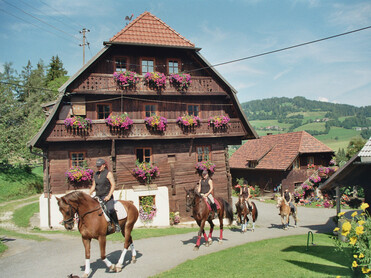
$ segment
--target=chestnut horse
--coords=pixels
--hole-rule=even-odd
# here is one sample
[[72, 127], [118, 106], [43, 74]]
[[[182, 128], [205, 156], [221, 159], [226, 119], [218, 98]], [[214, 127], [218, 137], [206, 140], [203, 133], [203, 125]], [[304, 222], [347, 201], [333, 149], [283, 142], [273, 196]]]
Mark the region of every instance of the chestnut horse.
[[[209, 207], [206, 203], [205, 198], [203, 197], [193, 189], [189, 190], [185, 189], [186, 193], [186, 210], [188, 213], [192, 207], [192, 215], [195, 220], [200, 228], [198, 233], [198, 237], [196, 245], [193, 250], [198, 251], [201, 241], [201, 237], [203, 234], [205, 241], [205, 246], [208, 247], [212, 242], [212, 234], [214, 227], [213, 220], [215, 212], [209, 209]], [[220, 206], [217, 211], [217, 217], [219, 218], [220, 228], [220, 234], [219, 243], [222, 243], [223, 235], [223, 223], [224, 213], [226, 216], [229, 220], [229, 225], [231, 225], [233, 220], [233, 211], [231, 206], [224, 199], [220, 198], [214, 197], [218, 202]], [[206, 221], [208, 221], [210, 225], [210, 231], [208, 237], [206, 234], [204, 229]]]
[[295, 224], [295, 229], [297, 226], [297, 219], [298, 221], [297, 214], [297, 208], [295, 204], [295, 210], [290, 209], [290, 207], [288, 203], [283, 197], [279, 197], [277, 200], [277, 208], [279, 208], [280, 212], [281, 220], [284, 230], [287, 230], [289, 223], [289, 219], [290, 215], [294, 218]]
[[83, 243], [85, 250], [85, 271], [83, 277], [89, 277], [91, 271], [90, 266], [90, 249], [91, 239], [97, 239], [99, 242], [101, 258], [109, 269], [110, 272], [120, 272], [122, 269], [125, 256], [130, 245], [132, 253], [132, 262], [136, 263], [136, 253], [131, 235], [132, 230], [139, 214], [137, 208], [129, 201], [120, 201], [123, 205], [127, 213], [127, 217], [119, 221], [121, 232], [125, 239], [124, 248], [116, 265], [112, 264], [106, 257], [105, 251], [106, 245], [106, 238], [108, 225], [111, 225], [106, 219], [98, 201], [87, 194], [80, 191], [74, 191], [60, 198], [57, 198], [59, 209], [63, 216], [63, 220], [62, 223], [67, 230], [71, 230], [74, 226], [74, 217], [76, 213], [79, 219], [78, 224], [78, 229], [81, 234]]
[[236, 207], [237, 215], [238, 219], [241, 224], [241, 232], [243, 233], [247, 231], [247, 225], [249, 221], [248, 215], [251, 214], [253, 222], [252, 231], [256, 230], [255, 229], [255, 221], [257, 220], [258, 216], [258, 211], [256, 206], [254, 202], [250, 202], [252, 203], [252, 211], [250, 211], [246, 200], [243, 196], [239, 196], [238, 201], [235, 205]]

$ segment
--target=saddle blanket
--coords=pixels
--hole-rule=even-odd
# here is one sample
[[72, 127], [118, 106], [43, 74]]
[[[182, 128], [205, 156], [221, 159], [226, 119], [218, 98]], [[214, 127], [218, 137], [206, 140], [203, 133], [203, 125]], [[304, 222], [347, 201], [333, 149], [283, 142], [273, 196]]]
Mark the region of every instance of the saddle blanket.
[[[211, 211], [212, 211], [211, 207], [208, 201], [207, 197], [205, 197], [203, 198], [210, 212]], [[220, 209], [221, 207], [217, 199], [215, 198], [214, 197], [214, 201], [217, 207], [217, 209]]]
[[[120, 220], [125, 219], [127, 217], [127, 213], [125, 208], [122, 203], [116, 200], [114, 202], [114, 207], [119, 221]], [[111, 219], [107, 215], [103, 209], [104, 213], [104, 215], [108, 223], [110, 220]]]

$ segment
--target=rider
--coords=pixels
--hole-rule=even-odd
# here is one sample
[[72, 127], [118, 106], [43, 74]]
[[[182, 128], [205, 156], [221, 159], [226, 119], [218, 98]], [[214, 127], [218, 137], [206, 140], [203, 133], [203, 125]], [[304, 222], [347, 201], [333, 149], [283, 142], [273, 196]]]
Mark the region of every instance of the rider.
[[199, 182], [197, 190], [197, 192], [201, 194], [201, 196], [205, 197], [210, 201], [211, 205], [210, 205], [214, 212], [217, 213], [217, 209], [216, 205], [214, 201], [214, 197], [212, 196], [213, 188], [213, 182], [209, 176], [207, 170], [204, 170], [202, 173], [202, 177]]
[[120, 227], [118, 222], [118, 218], [116, 212], [114, 208], [114, 204], [113, 193], [115, 189], [115, 183], [113, 175], [107, 168], [107, 165], [104, 159], [99, 158], [96, 163], [98, 170], [94, 175], [93, 183], [90, 189], [90, 196], [96, 190], [96, 196], [102, 200], [106, 202], [106, 206], [111, 220], [115, 224], [115, 228], [116, 232], [120, 232]]
[[295, 207], [293, 203], [291, 202], [293, 201], [291, 193], [290, 193], [288, 188], [286, 188], [283, 194], [283, 198], [286, 200], [289, 205], [291, 210], [294, 211], [295, 211]]
[[252, 196], [250, 191], [250, 187], [245, 179], [244, 182], [242, 186], [240, 187], [240, 191], [239, 195], [244, 197], [245, 201], [246, 201], [250, 212], [252, 211], [252, 204], [251, 200]]

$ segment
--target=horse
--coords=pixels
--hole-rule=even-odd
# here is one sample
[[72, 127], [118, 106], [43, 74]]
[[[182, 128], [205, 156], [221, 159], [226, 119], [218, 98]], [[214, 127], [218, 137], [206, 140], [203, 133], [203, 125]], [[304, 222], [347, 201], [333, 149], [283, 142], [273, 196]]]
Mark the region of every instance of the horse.
[[281, 222], [283, 226], [284, 230], [287, 230], [289, 223], [289, 219], [290, 215], [294, 218], [295, 222], [295, 229], [297, 226], [297, 220], [298, 222], [297, 213], [297, 209], [296, 204], [294, 210], [291, 209], [288, 203], [283, 197], [279, 197], [277, 200], [277, 207], [280, 210]]
[[106, 245], [106, 236], [115, 230], [108, 232], [108, 226], [113, 224], [108, 223], [104, 215], [101, 206], [98, 201], [87, 194], [80, 191], [75, 191], [65, 195], [61, 198], [57, 198], [59, 209], [63, 216], [62, 225], [68, 230], [72, 230], [74, 226], [74, 217], [76, 213], [79, 219], [78, 224], [78, 228], [81, 235], [85, 251], [85, 271], [82, 277], [85, 278], [89, 277], [91, 272], [90, 265], [90, 249], [91, 239], [97, 239], [99, 243], [101, 258], [105, 263], [110, 272], [121, 272], [123, 267], [124, 258], [129, 247], [130, 246], [132, 254], [132, 263], [136, 263], [136, 251], [135, 251], [131, 234], [133, 227], [137, 220], [139, 214], [137, 209], [131, 201], [120, 201], [124, 207], [127, 213], [127, 217], [119, 221], [121, 232], [125, 239], [124, 248], [116, 265], [111, 263], [106, 257], [105, 251]]
[[247, 204], [247, 200], [241, 194], [238, 199], [237, 203], [235, 204], [236, 208], [237, 214], [238, 219], [241, 224], [241, 232], [243, 233], [247, 231], [247, 225], [249, 221], [248, 215], [251, 214], [253, 222], [252, 231], [256, 230], [255, 229], [255, 221], [257, 220], [258, 216], [258, 211], [256, 206], [254, 202], [250, 202], [252, 203], [252, 210], [250, 211], [248, 206]]
[[[208, 206], [206, 198], [202, 196], [193, 189], [189, 190], [185, 188], [186, 194], [186, 211], [188, 212], [192, 209], [192, 215], [195, 220], [200, 228], [198, 234], [197, 242], [194, 248], [195, 251], [199, 250], [200, 245], [201, 241], [201, 235], [203, 235], [205, 240], [205, 246], [207, 247], [212, 244], [212, 234], [214, 227], [213, 219], [215, 211], [214, 213]], [[223, 198], [213, 198], [217, 200], [220, 206], [217, 211], [217, 217], [219, 218], [220, 228], [220, 232], [219, 243], [222, 243], [223, 237], [223, 218], [225, 213], [229, 221], [229, 225], [231, 225], [233, 221], [233, 211], [231, 206]], [[210, 225], [210, 231], [208, 237], [206, 234], [204, 228], [206, 221], [208, 221]]]

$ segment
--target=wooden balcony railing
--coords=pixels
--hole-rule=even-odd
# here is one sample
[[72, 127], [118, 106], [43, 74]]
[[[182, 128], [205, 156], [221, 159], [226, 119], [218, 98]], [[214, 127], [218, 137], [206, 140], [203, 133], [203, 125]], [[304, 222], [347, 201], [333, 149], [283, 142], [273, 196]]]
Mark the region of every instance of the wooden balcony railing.
[[168, 120], [167, 126], [165, 132], [154, 131], [148, 129], [143, 120], [134, 120], [134, 123], [130, 130], [122, 130], [108, 126], [103, 120], [97, 120], [93, 121], [91, 128], [87, 130], [70, 129], [65, 127], [63, 120], [59, 120], [50, 134], [47, 139], [48, 142], [67, 141], [77, 141], [119, 139], [133, 140], [144, 139], [174, 139], [220, 137], [241, 137], [245, 136], [245, 132], [241, 122], [239, 119], [231, 119], [230, 126], [224, 129], [216, 129], [209, 127], [206, 120], [202, 120], [201, 125], [197, 127], [187, 129], [178, 125], [175, 120]]
[[[77, 80], [75, 86], [69, 89], [71, 92], [98, 93], [106, 92], [107, 93], [115, 93], [120, 94], [123, 92], [126, 94], [157, 94], [158, 92], [150, 89], [141, 81], [138, 83], [135, 89], [120, 89], [114, 79], [112, 74], [102, 74], [92, 73], [90, 76], [83, 80], [79, 85]], [[191, 76], [192, 83], [186, 92], [181, 92], [177, 91], [174, 87], [170, 85], [167, 79], [165, 89], [160, 92], [163, 94], [184, 94], [184, 93], [193, 95], [194, 94], [208, 93], [209, 94], [225, 94], [225, 93], [221, 86], [210, 77]]]

